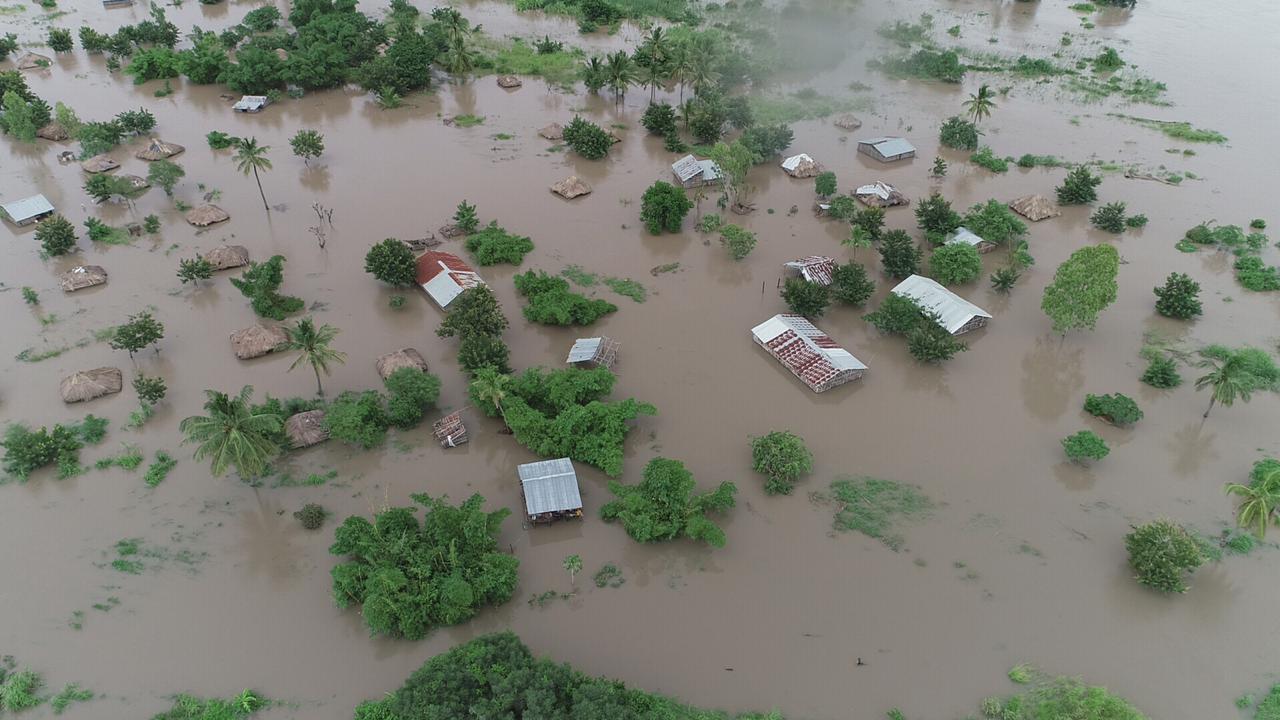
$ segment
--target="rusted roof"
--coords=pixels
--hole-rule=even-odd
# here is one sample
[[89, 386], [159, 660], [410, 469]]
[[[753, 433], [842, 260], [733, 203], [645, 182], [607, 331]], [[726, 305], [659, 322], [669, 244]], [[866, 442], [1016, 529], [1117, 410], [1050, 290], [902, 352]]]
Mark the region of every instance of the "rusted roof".
[[791, 314], [779, 314], [752, 329], [753, 338], [781, 363], [813, 390], [820, 392], [842, 382], [855, 378], [868, 367], [802, 316]]
[[464, 290], [483, 285], [484, 281], [466, 262], [454, 254], [440, 251], [428, 251], [417, 259], [417, 282], [443, 309]]
[[828, 286], [832, 284], [836, 264], [834, 258], [822, 256], [810, 256], [784, 263], [786, 267], [799, 271], [805, 280]]

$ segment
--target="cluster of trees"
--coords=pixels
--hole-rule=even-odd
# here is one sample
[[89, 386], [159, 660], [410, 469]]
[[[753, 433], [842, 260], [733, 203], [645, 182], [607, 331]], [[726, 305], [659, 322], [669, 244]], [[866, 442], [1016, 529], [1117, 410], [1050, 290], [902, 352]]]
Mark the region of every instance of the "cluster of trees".
[[911, 298], [891, 292], [875, 311], [866, 315], [864, 319], [883, 333], [905, 335], [910, 354], [918, 360], [925, 362], [939, 362], [951, 359], [958, 353], [968, 349], [966, 344], [957, 339], [940, 324], [940, 320], [936, 314], [926, 310]]
[[601, 508], [602, 518], [620, 522], [630, 537], [639, 542], [658, 542], [683, 537], [705, 542], [714, 547], [723, 547], [726, 540], [724, 531], [709, 516], [710, 512], [722, 513], [734, 507], [737, 487], [727, 480], [710, 492], [696, 494], [693, 476], [680, 461], [659, 457], [650, 461], [643, 471], [641, 483], [628, 485], [611, 480], [609, 489], [616, 497]]
[[615, 141], [609, 133], [599, 126], [576, 115], [573, 119], [563, 130], [563, 139], [566, 145], [573, 151], [587, 159], [596, 160], [604, 158]]
[[496, 376], [504, 376], [511, 371], [508, 365], [509, 350], [501, 337], [508, 324], [496, 296], [488, 286], [484, 285], [465, 290], [450, 303], [449, 311], [437, 331], [439, 337], [458, 337], [460, 341], [458, 357], [459, 366], [474, 375], [485, 369]]
[[286, 316], [302, 309], [305, 303], [299, 298], [280, 294], [278, 291], [283, 282], [283, 266], [286, 259], [281, 255], [276, 255], [263, 262], [250, 262], [248, 267], [240, 278], [233, 278], [229, 281], [247, 298], [256, 314], [279, 321], [284, 320]]
[[[34, 142], [38, 130], [53, 119], [53, 112], [48, 103], [31, 91], [20, 71], [16, 70], [0, 71], [0, 117], [0, 130], [22, 142]], [[1, 51], [0, 58], [5, 54]]]
[[494, 220], [482, 229], [469, 235], [465, 242], [466, 249], [473, 254], [480, 265], [485, 266], [503, 263], [519, 265], [525, 255], [534, 249], [534, 245], [530, 238], [509, 233]]
[[618, 307], [602, 299], [589, 298], [571, 291], [567, 280], [541, 271], [530, 271], [514, 276], [515, 287], [518, 294], [527, 298], [528, 303], [523, 310], [524, 317], [531, 322], [550, 325], [566, 325], [583, 326], [590, 325], [603, 316], [617, 311]]
[[656, 235], [660, 234], [664, 231], [678, 233], [684, 220], [693, 204], [682, 189], [664, 181], [656, 181], [642, 195], [640, 218], [650, 233]]

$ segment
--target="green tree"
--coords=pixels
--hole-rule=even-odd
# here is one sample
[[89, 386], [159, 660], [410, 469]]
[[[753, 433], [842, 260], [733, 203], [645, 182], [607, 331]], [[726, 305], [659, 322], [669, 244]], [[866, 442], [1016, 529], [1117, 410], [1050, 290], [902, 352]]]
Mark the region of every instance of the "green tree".
[[788, 277], [780, 291], [781, 296], [792, 312], [810, 318], [821, 317], [830, 303], [831, 297], [830, 287], [821, 284], [809, 281], [799, 277]]
[[[110, 347], [114, 349], [125, 349], [131, 358], [135, 352], [154, 344], [164, 337], [164, 327], [148, 310], [129, 317], [127, 322], [116, 327], [114, 333], [109, 342]], [[158, 352], [158, 346], [154, 350]]]
[[650, 233], [656, 235], [660, 234], [664, 231], [678, 233], [684, 219], [693, 205], [682, 189], [664, 181], [657, 181], [645, 191], [642, 197], [640, 218]]
[[226, 55], [226, 51], [216, 34], [211, 31], [192, 36], [193, 48], [178, 52], [178, 68], [193, 84], [214, 84], [226, 69], [229, 63]]
[[260, 171], [266, 171], [272, 169], [272, 164], [265, 154], [270, 150], [270, 146], [262, 146], [257, 143], [256, 138], [241, 139], [237, 144], [234, 158], [238, 170], [247, 176], [252, 173], [259, 188], [265, 209], [269, 212], [270, 208], [266, 200], [259, 175]]
[[834, 300], [848, 305], [864, 305], [875, 289], [875, 283], [869, 277], [864, 267], [853, 261], [836, 266], [832, 275], [831, 295]]
[[180, 259], [177, 275], [183, 285], [190, 281], [197, 286], [199, 280], [211, 278], [214, 271], [213, 264], [199, 254], [194, 259]]
[[140, 401], [145, 406], [153, 406], [159, 403], [166, 395], [167, 387], [163, 377], [149, 377], [142, 373], [137, 373], [132, 382], [132, 386]]
[[506, 399], [511, 381], [510, 375], [504, 374], [496, 367], [484, 367], [476, 370], [469, 388], [470, 394], [485, 402], [492, 404], [505, 422], [505, 414], [502, 403]]
[[918, 228], [924, 232], [926, 240], [935, 246], [943, 243], [946, 235], [961, 226], [963, 220], [958, 213], [953, 210], [950, 202], [939, 193], [935, 192], [927, 198], [918, 202], [914, 211]]
[[286, 259], [281, 255], [276, 255], [263, 262], [250, 262], [248, 267], [240, 278], [231, 278], [230, 282], [249, 300], [256, 314], [276, 320], [283, 320], [289, 314], [301, 310], [304, 304], [300, 298], [278, 294], [278, 290], [283, 282], [283, 266]]
[[1280, 462], [1270, 459], [1255, 462], [1250, 484], [1228, 483], [1225, 487], [1225, 493], [1236, 496], [1241, 500], [1236, 510], [1237, 525], [1242, 528], [1252, 529], [1259, 539], [1263, 539], [1268, 525], [1277, 519], [1277, 512], [1280, 508]]
[[436, 335], [442, 337], [450, 337], [459, 336], [463, 338], [472, 335], [499, 336], [509, 326], [494, 292], [486, 284], [477, 287], [466, 289], [451, 302], [449, 312], [442, 321]]
[[757, 243], [756, 234], [734, 224], [727, 224], [720, 227], [721, 240], [734, 260], [742, 260], [753, 250]]
[[963, 217], [960, 224], [983, 239], [998, 245], [1006, 245], [1016, 254], [1018, 239], [1027, 233], [1027, 225], [1004, 203], [994, 199], [973, 205]]
[[387, 238], [371, 247], [365, 257], [364, 269], [377, 279], [396, 287], [410, 287], [416, 284], [417, 266], [413, 253], [406, 244], [394, 238]]
[[390, 421], [387, 415], [383, 397], [379, 393], [373, 391], [340, 393], [327, 407], [323, 424], [332, 437], [367, 450], [376, 447], [384, 442]]
[[217, 81], [226, 85], [236, 92], [247, 94], [264, 94], [273, 90], [278, 90], [284, 83], [285, 65], [273, 49], [257, 43], [251, 42], [236, 50], [236, 62], [226, 64], [217, 77]]
[[71, 51], [73, 48], [73, 40], [71, 31], [63, 28], [58, 28], [50, 27], [48, 31], [48, 36], [47, 41], [51, 50], [58, 53]]
[[597, 125], [576, 115], [564, 129], [563, 138], [566, 145], [574, 152], [589, 160], [596, 160], [604, 158], [608, 153], [613, 141], [609, 134]]
[[1126, 204], [1122, 202], [1115, 202], [1106, 204], [1099, 208], [1091, 215], [1090, 220], [1095, 227], [1114, 234], [1119, 234], [1123, 232], [1126, 226], [1125, 222]]
[[751, 438], [753, 469], [766, 477], [765, 490], [767, 494], [790, 494], [800, 476], [812, 471], [812, 454], [807, 448], [801, 438], [788, 431], [773, 431], [764, 436]]
[[1180, 319], [1188, 319], [1202, 314], [1202, 306], [1198, 296], [1200, 285], [1184, 273], [1171, 273], [1163, 286], [1154, 288], [1153, 292], [1157, 296], [1156, 311], [1163, 316]]
[[576, 574], [582, 570], [583, 566], [583, 561], [579, 555], [574, 554], [566, 557], [563, 562], [563, 566], [569, 573], [572, 585], [576, 583]]
[[297, 357], [287, 370], [291, 371], [302, 365], [312, 366], [317, 382], [317, 391], [319, 395], [324, 395], [320, 375], [322, 370], [326, 375], [330, 374], [330, 364], [345, 364], [346, 354], [331, 348], [330, 344], [339, 332], [337, 328], [326, 324], [317, 327], [311, 318], [303, 318], [293, 325], [285, 326], [284, 331], [287, 338], [284, 349], [298, 353]]
[[624, 51], [620, 50], [607, 56], [605, 64], [605, 74], [607, 83], [614, 95], [616, 104], [624, 101], [627, 88], [635, 84], [638, 76], [637, 68], [630, 56]]
[[1250, 400], [1253, 387], [1252, 377], [1248, 370], [1243, 356], [1238, 353], [1232, 353], [1223, 360], [1206, 357], [1196, 363], [1196, 367], [1208, 370], [1206, 374], [1196, 379], [1194, 388], [1198, 391], [1205, 388], [1211, 388], [1210, 402], [1203, 416], [1207, 418], [1216, 403], [1230, 408], [1238, 398], [1246, 404]]
[[934, 250], [930, 260], [930, 271], [935, 278], [945, 285], [963, 284], [978, 279], [982, 269], [981, 256], [976, 248], [964, 242], [951, 242], [943, 245]]
[[815, 177], [815, 190], [816, 194], [825, 199], [833, 195], [837, 192], [837, 177], [835, 173], [830, 171], [825, 171]]
[[99, 173], [90, 176], [83, 187], [87, 194], [97, 202], [101, 203], [119, 197], [127, 200], [138, 192], [133, 185], [127, 178]]
[[411, 429], [421, 422], [426, 410], [434, 405], [439, 398], [440, 388], [439, 378], [414, 367], [401, 367], [390, 374], [384, 381], [388, 394], [386, 407], [388, 422], [399, 429]]
[[1103, 439], [1091, 431], [1083, 430], [1064, 438], [1061, 443], [1069, 460], [1076, 462], [1087, 459], [1092, 460], [1099, 460], [1104, 458], [1109, 454], [1110, 450]]
[[593, 56], [585, 60], [579, 71], [580, 78], [590, 94], [598, 94], [599, 90], [608, 84], [608, 78], [606, 66], [599, 56]]
[[471, 27], [467, 20], [456, 10], [450, 8], [451, 12], [443, 13], [439, 19], [444, 25], [447, 39], [445, 52], [443, 54], [444, 65], [450, 74], [457, 76], [467, 73], [474, 69], [477, 59], [477, 53], [469, 47], [469, 41], [475, 29]]
[[1089, 204], [1097, 199], [1096, 187], [1102, 183], [1102, 178], [1091, 174], [1087, 166], [1079, 165], [1069, 172], [1062, 185], [1056, 188], [1057, 201], [1060, 205]]
[[493, 368], [501, 372], [509, 372], [509, 349], [499, 336], [478, 334], [467, 334], [460, 340], [458, 352], [458, 360], [460, 367], [469, 372], [475, 372], [484, 368]]
[[856, 225], [852, 225], [848, 236], [842, 241], [842, 245], [851, 248], [855, 259], [856, 259], [858, 250], [873, 247], [875, 238], [872, 235], [864, 226]]
[[1185, 581], [1185, 576], [1197, 568], [1205, 561], [1200, 547], [1192, 536], [1181, 526], [1168, 520], [1157, 520], [1134, 528], [1125, 538], [1125, 545], [1129, 555], [1129, 564], [1139, 583], [1166, 593], [1184, 593], [1188, 588]]
[[636, 485], [625, 485], [616, 481], [609, 482], [609, 490], [616, 498], [605, 504], [600, 511], [606, 521], [619, 520], [630, 537], [640, 542], [654, 542], [672, 540], [682, 535], [721, 548], [726, 540], [724, 531], [707, 516], [712, 512], [724, 512], [734, 506], [737, 489], [732, 482], [722, 482], [715, 491], [698, 495], [693, 494], [695, 483], [692, 475], [681, 462], [664, 458], [654, 458], [644, 469], [641, 482]]
[[995, 95], [990, 86], [984, 83], [979, 88], [977, 93], [971, 95], [963, 104], [972, 122], [976, 124], [985, 118], [990, 117], [992, 111], [996, 106], [994, 99]]
[[910, 354], [916, 359], [922, 362], [937, 363], [949, 360], [960, 352], [967, 351], [968, 347], [940, 325], [936, 315], [921, 313], [919, 321], [906, 332], [907, 347]]
[[453, 216], [454, 223], [463, 233], [470, 234], [476, 232], [479, 225], [479, 221], [475, 205], [464, 200], [459, 203]]
[[1118, 251], [1108, 244], [1080, 248], [1058, 267], [1054, 279], [1046, 288], [1042, 299], [1041, 308], [1052, 319], [1054, 330], [1062, 334], [1075, 329], [1094, 329], [1099, 313], [1115, 301], [1118, 290], [1116, 280], [1119, 262]]
[[221, 477], [232, 466], [243, 479], [254, 479], [264, 474], [268, 464], [281, 450], [274, 439], [283, 428], [283, 419], [277, 414], [259, 410], [251, 405], [253, 388], [245, 385], [238, 395], [233, 397], [221, 392], [206, 390], [207, 401], [203, 405], [207, 415], [186, 417], [180, 424], [180, 430], [184, 435], [184, 442], [198, 443], [194, 456], [196, 460], [210, 459], [212, 475]]
[[668, 103], [650, 103], [641, 119], [641, 124], [649, 133], [661, 136], [665, 136], [676, 131], [676, 117], [674, 109]]
[[746, 207], [743, 201], [749, 191], [746, 182], [747, 173], [754, 163], [754, 153], [738, 139], [731, 143], [717, 142], [708, 155], [722, 172], [729, 200], [734, 207], [742, 208]]
[[945, 121], [940, 129], [940, 141], [942, 145], [955, 149], [972, 151], [977, 149], [979, 142], [979, 132], [974, 124], [958, 116], [953, 116]]
[[44, 252], [50, 256], [59, 256], [67, 254], [76, 247], [76, 235], [74, 226], [63, 215], [57, 214], [39, 222], [35, 232], [35, 238], [40, 244]]
[[885, 273], [894, 279], [903, 279], [918, 272], [918, 266], [923, 254], [906, 232], [896, 229], [885, 232], [881, 240], [879, 251]]
[[164, 159], [151, 162], [148, 168], [148, 181], [152, 184], [162, 188], [168, 197], [172, 197], [174, 188], [179, 180], [185, 176], [185, 170], [176, 163]]
[[935, 156], [930, 173], [933, 178], [941, 178], [946, 176], [948, 168], [948, 165], [944, 159], [939, 156]]
[[325, 150], [323, 135], [314, 129], [303, 129], [296, 132], [289, 141], [294, 155], [304, 159], [304, 165], [309, 164], [309, 159], [318, 158]]
[[32, 107], [29, 103], [19, 92], [8, 90], [3, 93], [2, 99], [4, 112], [0, 116], [0, 129], [24, 142], [34, 142], [36, 138], [36, 133], [39, 128], [36, 124]]

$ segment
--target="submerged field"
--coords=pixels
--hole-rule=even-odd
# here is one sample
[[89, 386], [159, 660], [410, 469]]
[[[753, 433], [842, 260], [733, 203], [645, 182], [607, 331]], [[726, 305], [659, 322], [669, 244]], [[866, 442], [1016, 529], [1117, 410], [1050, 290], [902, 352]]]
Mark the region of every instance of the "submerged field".
[[[1257, 57], [1280, 13], [1260, 0], [1231, 9], [1180, 0], [1082, 14], [1059, 1], [850, 4], [839, 36], [814, 36], [810, 51], [840, 49], [842, 60], [779, 71], [754, 100], [759, 114], [792, 124], [790, 153], [807, 152], [837, 174], [841, 192], [881, 179], [896, 185], [913, 205], [887, 210], [886, 226], [920, 236], [912, 209], [936, 188], [958, 209], [1037, 192], [1052, 198], [1071, 164], [1087, 163], [1103, 176], [1098, 202], [1028, 226], [1032, 265], [1007, 295], [988, 286], [1006, 251], [984, 254], [981, 278], [952, 288], [993, 315], [989, 326], [964, 336], [970, 348], [942, 366], [922, 364], [862, 319], [897, 282], [881, 274], [876, 250], [843, 248], [847, 224], [813, 216], [814, 181], [787, 178], [773, 161], [750, 170], [755, 213], [721, 216], [757, 234], [758, 246], [739, 262], [687, 217], [679, 234], [649, 235], [639, 217], [641, 195], [679, 156], [639, 125], [651, 92], [635, 86], [623, 101], [564, 89], [561, 65], [506, 91], [489, 74], [460, 83], [438, 73], [431, 89], [387, 110], [356, 86], [283, 98], [259, 114], [234, 114], [226, 86], [157, 80], [138, 84], [80, 50], [55, 55], [42, 45], [47, 26], [110, 28], [146, 19], [146, 7], [105, 11], [64, 1], [52, 22], [37, 4], [0, 8], [0, 30], [54, 61], [23, 74], [32, 91], [94, 120], [143, 106], [156, 116], [155, 136], [186, 146], [173, 200], [156, 186], [130, 203], [91, 203], [80, 164], [57, 162], [75, 143], [0, 141], [0, 201], [42, 192], [78, 229], [78, 252], [42, 260], [31, 228], [0, 230], [0, 419], [34, 426], [80, 423], [88, 413], [110, 420], [106, 438], [79, 451], [86, 473], [60, 480], [54, 467], [0, 485], [1, 653], [44, 676], [48, 697], [74, 682], [96, 697], [66, 706], [67, 717], [142, 718], [169, 709], [176, 694], [232, 699], [247, 688], [276, 702], [258, 716], [348, 720], [359, 703], [394, 693], [426, 660], [484, 634], [511, 629], [537, 655], [699, 707], [817, 719], [978, 716], [983, 698], [1018, 693], [1009, 669], [1021, 663], [1111, 689], [1152, 718], [1232, 718], [1241, 695], [1264, 697], [1279, 671], [1271, 593], [1280, 588], [1273, 537], [1243, 557], [1229, 552], [1190, 575], [1188, 594], [1162, 596], [1134, 582], [1123, 543], [1132, 526], [1166, 516], [1215, 539], [1235, 522], [1224, 482], [1246, 482], [1255, 461], [1279, 455], [1280, 400], [1265, 390], [1201, 419], [1209, 396], [1191, 387], [1201, 371], [1183, 365], [1181, 387], [1161, 391], [1139, 381], [1147, 364], [1139, 352], [1156, 337], [1190, 351], [1212, 343], [1278, 351], [1280, 295], [1242, 288], [1226, 248], [1174, 247], [1197, 224], [1280, 223], [1268, 191], [1279, 81]], [[716, 519], [728, 538], [723, 549], [683, 540], [643, 545], [600, 517], [609, 477], [578, 462], [585, 520], [525, 528], [515, 466], [538, 459], [471, 404], [455, 341], [435, 335], [443, 313], [418, 289], [394, 290], [364, 272], [365, 252], [383, 238], [419, 239], [447, 224], [460, 200], [536, 246], [520, 264], [477, 268], [503, 304], [513, 368], [560, 367], [575, 338], [604, 334], [621, 342], [612, 399], [634, 398], [657, 407], [627, 437], [621, 482], [636, 483], [653, 457], [681, 459], [704, 491], [734, 481], [738, 506]], [[257, 319], [225, 271], [195, 285], [177, 279], [178, 260], [226, 243], [247, 246], [254, 261], [285, 255], [283, 292], [303, 299], [305, 315], [341, 330], [332, 346], [348, 355], [324, 380], [328, 396], [380, 386], [374, 358], [406, 346], [419, 349], [443, 388], [425, 423], [367, 451], [334, 440], [290, 455], [258, 484], [212, 475], [177, 428], [214, 390], [312, 398], [316, 379], [284, 353], [239, 362], [226, 338]], [[371, 636], [358, 610], [334, 607], [332, 531], [344, 518], [408, 504], [415, 492], [510, 509], [495, 546], [521, 560], [512, 599], [417, 641]], [[777, 291], [786, 261], [817, 253], [865, 263], [877, 287], [866, 308], [834, 305], [816, 324], [870, 367], [861, 380], [815, 395], [752, 342], [749, 329], [786, 308]], [[1118, 298], [1092, 330], [1055, 334], [1039, 303], [1056, 267], [1078, 248], [1101, 242], [1119, 250]], [[455, 5], [492, 38], [556, 39], [589, 55], [634, 47], [642, 31], [627, 21], [613, 34], [578, 35], [576, 19], [483, 0]], [[513, 275], [565, 272], [574, 290], [618, 306], [586, 329], [527, 323]], [[984, 81], [999, 93], [980, 142], [998, 157], [1036, 156], [995, 173], [938, 144], [938, 129]], [[747, 443], [777, 429], [803, 436], [815, 462], [790, 495], [766, 495]], [[869, 70], [866, 62], [915, 51], [922, 38], [981, 67], [956, 85]], [[579, 114], [620, 136], [605, 160], [589, 161], [536, 134]], [[1130, 92], [1097, 87], [1091, 66], [1073, 75], [1010, 71], [1021, 54], [1071, 68], [1110, 47], [1120, 51]], [[124, 370], [125, 392], [76, 406], [61, 403], [58, 381], [75, 371], [106, 366]], [[1200, 282], [1203, 316], [1187, 322], [1156, 315], [1152, 290], [1174, 271]], [[167, 328], [158, 353], [111, 350], [102, 331], [148, 309]], [[258, 185], [204, 138], [215, 129], [269, 146], [273, 166]], [[187, 2], [165, 10], [176, 26], [223, 30], [260, 4]], [[1146, 416], [1133, 427], [1114, 427], [1083, 412], [1084, 395], [1121, 392], [1137, 400]], [[917, 158], [884, 166], [854, 152], [857, 138], [901, 134], [918, 148]], [[128, 382], [137, 371], [166, 379], [168, 394], [141, 428], [125, 428], [138, 404]], [[1110, 456], [1087, 466], [1066, 461], [1059, 440], [1086, 427], [1110, 444]], [[160, 232], [92, 244], [81, 229], [89, 216], [119, 227], [155, 214]], [[1117, 236], [1091, 226], [1090, 213], [1115, 200], [1150, 221]], [[431, 437], [430, 420], [461, 408], [472, 440], [447, 451]], [[78, 264], [102, 265], [107, 285], [63, 295], [54, 276]], [[325, 153], [306, 163], [289, 152], [289, 138], [305, 127], [324, 133]], [[232, 219], [197, 231], [176, 204], [222, 206]], [[146, 175], [137, 138], [111, 152], [124, 173]], [[545, 189], [572, 174], [595, 190], [568, 203]], [[304, 530], [293, 514], [313, 502], [331, 513], [322, 530]], [[333, 210], [323, 249], [316, 243], [314, 202]], [[864, 123], [859, 131], [837, 129], [832, 118], [851, 109]], [[916, 23], [930, 13], [929, 27], [877, 34], [888, 22]], [[1264, 267], [1280, 265], [1274, 240], [1258, 249]], [[574, 585], [562, 564], [571, 554], [583, 559]], [[945, 179], [929, 177], [935, 155], [950, 165]], [[438, 247], [475, 260], [457, 238]], [[39, 305], [24, 304], [22, 286], [38, 292]]]

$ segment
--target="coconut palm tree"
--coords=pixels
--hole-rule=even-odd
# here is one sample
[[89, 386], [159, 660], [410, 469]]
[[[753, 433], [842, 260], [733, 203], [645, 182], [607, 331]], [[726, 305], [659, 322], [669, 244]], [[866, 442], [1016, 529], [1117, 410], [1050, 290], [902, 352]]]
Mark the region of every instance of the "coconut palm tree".
[[991, 115], [991, 111], [997, 107], [993, 100], [995, 94], [986, 83], [979, 87], [977, 94], [971, 95], [969, 100], [964, 101], [963, 105], [967, 110], [972, 121], [976, 124]]
[[688, 43], [684, 42], [677, 42], [672, 49], [668, 66], [670, 79], [679, 85], [679, 104], [683, 105], [683, 92], [688, 81], [691, 67], [691, 56]]
[[1240, 528], [1252, 528], [1259, 539], [1264, 538], [1267, 526], [1275, 517], [1280, 506], [1280, 466], [1269, 470], [1263, 475], [1249, 484], [1232, 483], [1225, 485], [1226, 494], [1239, 496], [1243, 499], [1237, 509], [1237, 523]]
[[1195, 381], [1195, 389], [1198, 391], [1206, 387], [1211, 388], [1211, 397], [1209, 405], [1203, 417], [1208, 417], [1215, 403], [1230, 407], [1237, 398], [1247, 403], [1250, 399], [1252, 388], [1249, 373], [1242, 358], [1236, 354], [1231, 354], [1225, 360], [1220, 362], [1212, 358], [1206, 358], [1196, 363], [1196, 367], [1209, 369], [1209, 372]]
[[648, 86], [651, 91], [651, 103], [656, 101], [656, 88], [662, 85], [665, 79], [666, 75], [663, 65], [652, 62], [643, 68], [642, 72], [643, 80], [642, 84]]
[[485, 367], [476, 371], [471, 384], [471, 391], [476, 398], [493, 403], [505, 422], [505, 412], [502, 406], [502, 402], [507, 396], [511, 378], [492, 367]]
[[640, 47], [647, 59], [644, 68], [644, 79], [651, 91], [651, 102], [656, 101], [656, 88], [665, 76], [670, 53], [670, 43], [662, 27], [653, 27], [645, 37]]
[[339, 332], [337, 328], [326, 324], [317, 327], [311, 318], [303, 318], [293, 326], [286, 326], [284, 330], [287, 337], [285, 349], [297, 352], [298, 356], [287, 370], [291, 371], [301, 365], [310, 365], [315, 373], [317, 384], [317, 391], [320, 396], [324, 394], [320, 376], [322, 369], [326, 375], [330, 374], [330, 363], [344, 364], [346, 357], [345, 353], [331, 349], [329, 344]]
[[195, 460], [210, 459], [213, 476], [222, 476], [232, 465], [242, 478], [256, 478], [264, 473], [268, 463], [280, 450], [273, 436], [281, 431], [283, 420], [278, 414], [255, 411], [251, 406], [252, 386], [244, 386], [238, 395], [233, 397], [221, 392], [206, 390], [207, 400], [203, 407], [208, 415], [186, 417], [180, 424], [180, 430], [185, 436], [184, 442], [199, 443], [194, 455]]
[[615, 96], [615, 102], [624, 102], [626, 89], [636, 82], [636, 70], [632, 58], [624, 51], [618, 51], [608, 56], [605, 65], [608, 83]]
[[690, 50], [689, 65], [689, 82], [696, 93], [702, 93], [719, 81], [721, 76], [717, 68], [719, 60], [714, 46], [710, 39], [705, 37], [699, 37]]
[[256, 140], [256, 136], [246, 139], [241, 138], [237, 144], [237, 150], [234, 158], [238, 170], [247, 175], [252, 173], [258, 185], [265, 209], [269, 212], [270, 208], [266, 200], [261, 183], [259, 172], [272, 169], [272, 162], [266, 157], [266, 153], [270, 150], [270, 146], [259, 145]]
[[476, 59], [476, 53], [467, 46], [467, 41], [472, 35], [480, 30], [480, 26], [471, 27], [461, 13], [453, 9], [449, 9], [441, 13], [441, 22], [445, 30], [447, 47], [444, 58], [444, 65], [452, 75], [459, 75], [471, 71], [474, 67]]
[[597, 94], [600, 88], [604, 87], [607, 83], [607, 70], [604, 62], [597, 56], [592, 56], [583, 65], [580, 72], [582, 80], [587, 90], [593, 94]]

